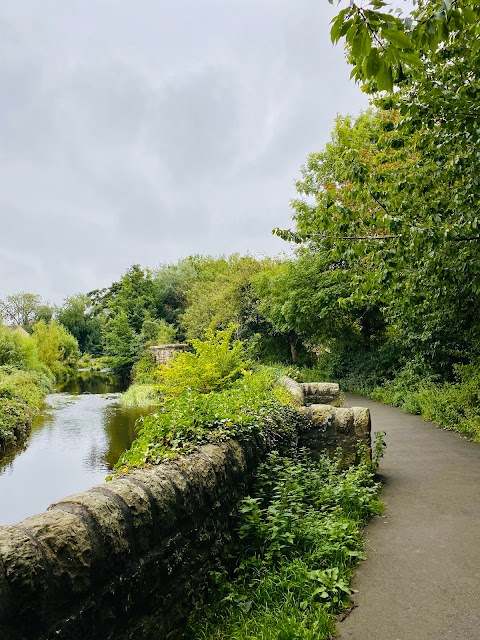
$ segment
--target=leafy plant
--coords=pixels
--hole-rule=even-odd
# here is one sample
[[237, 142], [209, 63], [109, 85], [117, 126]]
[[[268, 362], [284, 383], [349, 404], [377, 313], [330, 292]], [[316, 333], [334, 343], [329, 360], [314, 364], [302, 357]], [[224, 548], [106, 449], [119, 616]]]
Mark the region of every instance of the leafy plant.
[[268, 372], [254, 374], [246, 370], [244, 375], [235, 381], [227, 390], [205, 394], [190, 389], [184, 390], [182, 394], [166, 397], [158, 412], [141, 418], [138, 424], [139, 435], [130, 448], [120, 459], [115, 468], [118, 474], [131, 468], [154, 464], [191, 452], [196, 446], [210, 442], [221, 442], [233, 437], [244, 439], [256, 437], [264, 439], [271, 446], [289, 446], [295, 433], [295, 426], [300, 417], [290, 404], [290, 395], [285, 389], [275, 387], [275, 378]]
[[252, 494], [243, 501], [240, 508], [238, 534], [232, 553], [232, 566], [214, 573], [207, 603], [202, 605], [190, 621], [188, 637], [207, 640], [233, 639], [238, 640], [266, 640], [271, 638], [289, 640], [320, 640], [333, 637], [334, 629], [333, 613], [346, 606], [345, 598], [350, 592], [349, 581], [356, 563], [363, 557], [361, 528], [366, 519], [382, 509], [377, 497], [379, 489], [366, 462], [345, 472], [340, 470], [338, 461], [325, 457], [315, 463], [302, 453], [295, 459], [272, 453], [265, 464], [260, 467]]
[[168, 364], [158, 366], [156, 374], [159, 390], [167, 396], [177, 396], [188, 391], [194, 391], [200, 393], [208, 393], [226, 388], [242, 375], [242, 371], [247, 371], [249, 364], [245, 355], [242, 342], [238, 340], [231, 340], [236, 329], [235, 325], [230, 325], [227, 329], [215, 331], [211, 329], [206, 330], [205, 340], [193, 339], [190, 342], [195, 352], [180, 352]]

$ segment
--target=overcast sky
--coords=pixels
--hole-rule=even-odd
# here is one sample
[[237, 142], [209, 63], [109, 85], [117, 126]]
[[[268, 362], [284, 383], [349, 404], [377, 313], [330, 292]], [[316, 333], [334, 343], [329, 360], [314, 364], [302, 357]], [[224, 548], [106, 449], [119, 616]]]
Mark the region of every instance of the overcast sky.
[[329, 23], [336, 10], [324, 0], [43, 0], [12, 0], [0, 6], [0, 297], [19, 291], [38, 293], [48, 301], [59, 303], [67, 295], [109, 285], [134, 262], [153, 267], [193, 253], [280, 253], [288, 246], [270, 234], [273, 227], [290, 227], [289, 201], [294, 195], [294, 182], [307, 155], [322, 148], [329, 136], [335, 114], [357, 113], [367, 106], [367, 99], [350, 78], [342, 47], [330, 45]]

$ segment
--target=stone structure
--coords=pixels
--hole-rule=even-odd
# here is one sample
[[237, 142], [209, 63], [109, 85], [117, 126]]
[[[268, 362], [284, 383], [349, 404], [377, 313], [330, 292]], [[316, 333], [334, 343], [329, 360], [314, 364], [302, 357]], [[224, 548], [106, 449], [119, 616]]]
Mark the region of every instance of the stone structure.
[[179, 343], [174, 344], [155, 346], [150, 346], [149, 348], [150, 352], [154, 355], [155, 360], [157, 364], [164, 364], [171, 360], [177, 352], [184, 351], [188, 348], [188, 345]]
[[314, 404], [331, 404], [335, 405], [339, 403], [341, 395], [338, 383], [326, 383], [322, 382], [306, 383], [299, 383], [287, 376], [283, 376], [279, 381], [280, 384], [289, 390], [293, 397], [296, 404], [299, 406]]
[[[0, 526], [0, 639], [5, 640], [170, 640], [181, 637], [186, 619], [194, 604], [202, 599], [209, 570], [217, 565], [228, 546], [238, 502], [245, 495], [256, 468], [267, 452], [261, 441], [231, 442], [205, 445], [189, 456], [145, 469], [132, 471], [112, 481], [55, 503], [45, 512], [11, 526]], [[299, 434], [299, 445], [308, 447], [314, 454], [343, 445], [347, 460], [354, 460], [359, 443], [370, 444], [370, 418], [368, 409], [349, 409], [323, 405], [300, 406], [300, 399], [317, 395], [289, 379], [285, 382], [297, 397], [300, 412], [306, 418]]]
[[339, 401], [340, 393], [338, 384], [328, 383], [299, 383], [288, 377], [282, 377], [279, 382], [290, 391], [299, 411], [306, 417], [305, 427], [299, 432], [298, 445], [308, 449], [317, 457], [326, 451], [334, 454], [338, 448], [342, 449], [343, 461], [346, 467], [358, 460], [359, 448], [363, 446], [367, 451], [371, 451], [371, 424], [370, 413], [367, 408], [359, 407], [347, 408], [334, 406], [330, 403]]
[[146, 470], [138, 470], [83, 493], [69, 497], [49, 507], [47, 512], [31, 517], [13, 526], [0, 526], [0, 639], [5, 640], [87, 640], [177, 638], [194, 603], [201, 598], [208, 570], [218, 561], [228, 544], [233, 512], [264, 452], [260, 443], [242, 444], [230, 441], [217, 445], [206, 445], [190, 456]]

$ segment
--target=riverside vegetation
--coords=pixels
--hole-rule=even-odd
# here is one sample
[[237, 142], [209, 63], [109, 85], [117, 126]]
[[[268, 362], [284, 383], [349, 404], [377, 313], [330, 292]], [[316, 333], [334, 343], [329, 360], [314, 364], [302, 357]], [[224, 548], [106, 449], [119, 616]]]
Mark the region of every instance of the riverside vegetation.
[[152, 366], [148, 377], [142, 366], [143, 385], [156, 388], [159, 393], [156, 412], [140, 420], [139, 437], [120, 459], [115, 470], [117, 476], [133, 468], [155, 464], [190, 453], [201, 444], [229, 439], [263, 441], [272, 453], [259, 469], [251, 495], [241, 503], [236, 532], [225, 564], [210, 574], [211, 584], [205, 599], [190, 619], [186, 636], [193, 638], [310, 639], [332, 638], [335, 615], [348, 605], [349, 580], [362, 554], [362, 527], [368, 518], [382, 510], [374, 475], [377, 459], [372, 462], [366, 455], [362, 463], [347, 470], [341, 469], [341, 458], [331, 459], [325, 456], [318, 462], [311, 461], [306, 453], [296, 449], [296, 437], [303, 420], [293, 405], [290, 393], [275, 383], [285, 368], [253, 365], [243, 342], [232, 338], [237, 328], [232, 324], [228, 329], [208, 332], [205, 340], [192, 340], [193, 351], [180, 353], [166, 365]]
[[46, 393], [52, 391], [56, 381], [69, 376], [75, 369], [80, 353], [76, 340], [64, 327], [53, 320], [48, 322], [42, 319], [32, 325], [32, 335], [21, 329], [13, 329], [0, 324], [0, 450], [22, 441], [27, 434], [34, 419], [43, 408]]

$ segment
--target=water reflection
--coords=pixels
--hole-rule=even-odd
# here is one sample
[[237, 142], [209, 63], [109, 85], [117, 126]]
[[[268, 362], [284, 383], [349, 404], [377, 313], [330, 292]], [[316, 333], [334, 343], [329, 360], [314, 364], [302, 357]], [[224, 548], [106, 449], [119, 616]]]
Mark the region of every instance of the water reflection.
[[[56, 393], [47, 397], [48, 410], [34, 423], [30, 437], [20, 449], [4, 456], [0, 462], [0, 524], [11, 524], [43, 510], [54, 501], [73, 493], [79, 492], [103, 481], [124, 450], [130, 446], [135, 437], [135, 422], [142, 412], [130, 409], [124, 410], [118, 404], [120, 393], [105, 390], [115, 390], [115, 381], [96, 376], [88, 382], [87, 376], [83, 375], [69, 385], [69, 392]], [[102, 389], [102, 393], [96, 393], [92, 391]]]
[[92, 372], [87, 370], [77, 371], [77, 375], [73, 377], [59, 386], [58, 390], [61, 392], [78, 395], [87, 393], [94, 394], [104, 394], [117, 392], [126, 390], [127, 383], [121, 381], [115, 376], [102, 372]]

